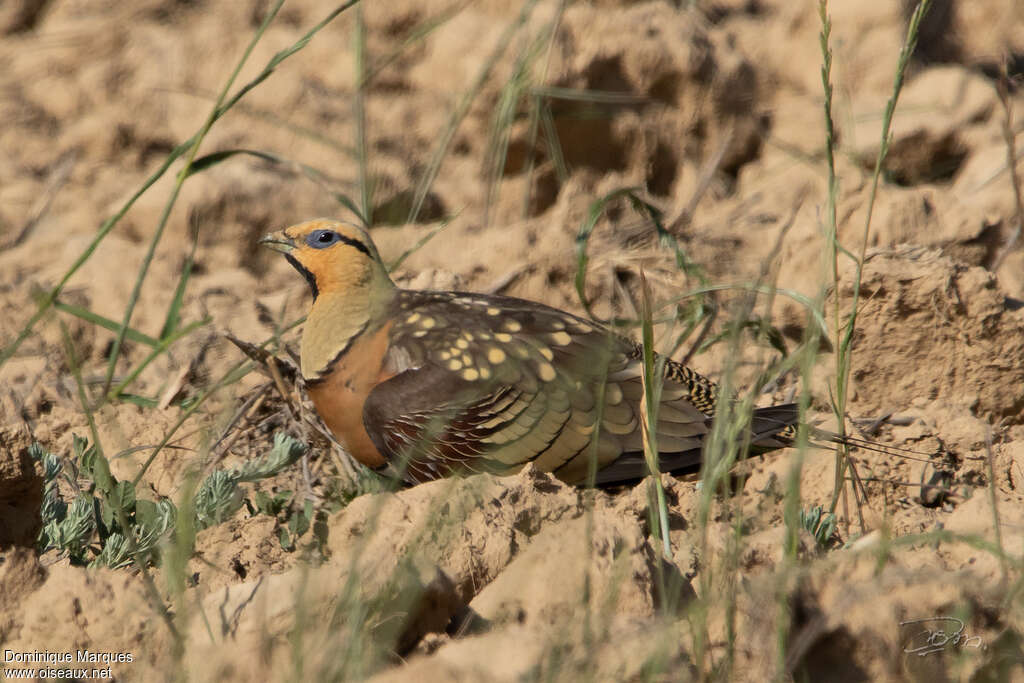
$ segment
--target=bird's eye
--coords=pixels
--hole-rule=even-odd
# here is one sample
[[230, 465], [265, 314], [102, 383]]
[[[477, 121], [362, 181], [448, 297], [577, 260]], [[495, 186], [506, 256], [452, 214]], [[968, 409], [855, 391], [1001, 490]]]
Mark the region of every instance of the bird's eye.
[[339, 234], [330, 230], [318, 230], [309, 234], [306, 241], [311, 247], [319, 249], [324, 248], [333, 244], [339, 240]]

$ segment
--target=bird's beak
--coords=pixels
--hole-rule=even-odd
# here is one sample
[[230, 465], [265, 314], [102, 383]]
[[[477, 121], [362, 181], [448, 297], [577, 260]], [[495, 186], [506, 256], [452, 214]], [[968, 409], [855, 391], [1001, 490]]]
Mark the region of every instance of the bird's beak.
[[278, 231], [266, 235], [261, 238], [258, 243], [274, 250], [287, 254], [294, 250], [296, 246], [293, 240], [283, 231]]

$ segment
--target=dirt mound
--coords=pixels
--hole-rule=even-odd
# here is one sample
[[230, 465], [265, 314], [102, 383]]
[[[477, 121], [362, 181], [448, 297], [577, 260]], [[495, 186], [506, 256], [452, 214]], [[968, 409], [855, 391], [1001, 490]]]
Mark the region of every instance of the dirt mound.
[[[858, 328], [854, 338], [853, 401], [865, 412], [883, 413], [904, 406], [923, 407], [932, 403], [964, 407], [973, 415], [992, 422], [1019, 423], [1024, 415], [1024, 398], [1005, 389], [1024, 382], [1024, 316], [1019, 305], [1005, 296], [992, 273], [982, 268], [962, 265], [934, 250], [905, 246], [890, 250], [875, 250], [866, 257], [859, 293]], [[840, 293], [848, 307], [853, 290], [848, 285]], [[907, 363], [897, 363], [894, 359], [906, 359]]]

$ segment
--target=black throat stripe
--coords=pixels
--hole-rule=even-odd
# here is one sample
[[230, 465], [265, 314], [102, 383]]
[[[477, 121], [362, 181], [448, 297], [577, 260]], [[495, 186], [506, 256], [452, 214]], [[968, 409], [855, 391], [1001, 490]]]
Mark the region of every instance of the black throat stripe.
[[285, 254], [286, 259], [304, 278], [310, 286], [314, 302], [318, 295], [318, 289], [315, 276], [307, 269], [295, 258], [289, 254]]
[[310, 378], [303, 376], [305, 382], [307, 387], [314, 387], [324, 382], [338, 360], [346, 354], [355, 339], [365, 332], [369, 323], [365, 323], [352, 337], [347, 340], [345, 344], [326, 365], [323, 369], [317, 371], [317, 376]]

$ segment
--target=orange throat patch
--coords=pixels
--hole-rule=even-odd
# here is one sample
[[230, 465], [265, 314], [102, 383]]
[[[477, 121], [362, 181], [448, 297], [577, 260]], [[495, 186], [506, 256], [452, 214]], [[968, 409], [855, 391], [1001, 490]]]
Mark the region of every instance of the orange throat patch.
[[384, 367], [384, 359], [388, 346], [390, 323], [370, 335], [362, 335], [353, 341], [349, 349], [335, 361], [326, 375], [319, 381], [308, 387], [308, 393], [325, 424], [353, 457], [361, 463], [372, 468], [379, 468], [388, 462], [374, 445], [367, 433], [363, 421], [363, 409], [368, 395], [377, 384], [391, 377]]

